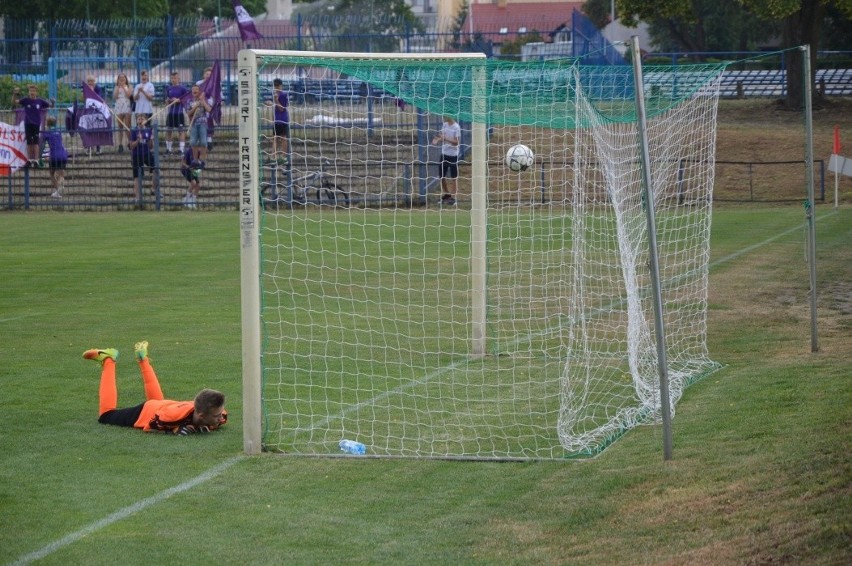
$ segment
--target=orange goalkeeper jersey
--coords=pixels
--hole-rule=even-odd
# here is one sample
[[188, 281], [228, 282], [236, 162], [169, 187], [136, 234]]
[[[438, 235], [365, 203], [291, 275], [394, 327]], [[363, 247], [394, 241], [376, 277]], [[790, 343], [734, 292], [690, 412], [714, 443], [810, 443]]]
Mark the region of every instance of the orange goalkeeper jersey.
[[[144, 431], [160, 431], [174, 433], [178, 433], [182, 427], [192, 424], [192, 419], [194, 412], [194, 403], [190, 401], [150, 400], [144, 403], [140, 416], [134, 424], [134, 428], [140, 428]], [[220, 424], [227, 422], [227, 412], [222, 412], [224, 421]], [[214, 430], [219, 426], [208, 426], [209, 430]]]

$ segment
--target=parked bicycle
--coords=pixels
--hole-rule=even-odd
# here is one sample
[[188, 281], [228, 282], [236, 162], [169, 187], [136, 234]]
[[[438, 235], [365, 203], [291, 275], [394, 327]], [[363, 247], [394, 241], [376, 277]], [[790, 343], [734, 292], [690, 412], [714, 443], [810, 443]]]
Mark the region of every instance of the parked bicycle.
[[350, 207], [350, 195], [348, 190], [335, 182], [335, 175], [326, 171], [332, 163], [328, 158], [320, 158], [318, 168], [288, 182], [287, 171], [281, 166], [273, 166], [270, 175], [270, 181], [262, 184], [261, 195], [265, 206], [284, 207], [291, 207], [295, 205], [340, 206]]

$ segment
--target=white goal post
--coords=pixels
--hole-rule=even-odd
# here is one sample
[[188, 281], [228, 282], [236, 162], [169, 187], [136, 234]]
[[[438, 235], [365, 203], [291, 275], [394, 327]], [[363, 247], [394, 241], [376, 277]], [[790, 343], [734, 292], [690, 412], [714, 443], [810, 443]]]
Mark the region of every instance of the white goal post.
[[[634, 425], [655, 422], [660, 416], [648, 259], [634, 88], [629, 67], [583, 67], [575, 61], [514, 62], [489, 60], [480, 54], [384, 54], [241, 50], [238, 71], [244, 450], [251, 455], [264, 451], [316, 455], [339, 454], [338, 441], [349, 438], [366, 444], [368, 455], [481, 459], [543, 459], [594, 456]], [[667, 333], [672, 407], [686, 386], [716, 368], [706, 351], [707, 268], [715, 145], [715, 112], [722, 65], [647, 69], [649, 147]], [[447, 116], [461, 125], [462, 139], [457, 180], [442, 173], [440, 145], [430, 143]], [[289, 97], [289, 136], [275, 135], [273, 104], [275, 78]], [[520, 143], [532, 148], [535, 164], [527, 171], [512, 171], [503, 163], [507, 148]], [[458, 203], [450, 206], [440, 196], [449, 190]]]
[[[333, 58], [403, 61], [407, 59], [423, 60], [423, 56], [400, 54], [388, 54], [242, 50], [238, 55], [239, 146], [240, 180], [241, 281], [243, 344], [244, 448], [247, 455], [261, 452], [262, 438], [261, 351], [261, 324], [257, 314], [260, 310], [259, 230], [260, 206], [260, 153], [255, 141], [260, 139], [258, 114], [260, 103], [258, 88], [258, 59], [267, 56], [291, 58], [296, 65], [300, 58]], [[472, 204], [471, 265], [472, 291], [471, 350], [475, 356], [483, 356], [485, 352], [485, 280], [486, 200], [485, 67], [481, 65], [472, 70], [471, 77], [473, 81], [471, 162], [472, 166]], [[462, 54], [431, 54], [428, 59], [447, 61], [484, 61], [486, 55], [479, 53]]]

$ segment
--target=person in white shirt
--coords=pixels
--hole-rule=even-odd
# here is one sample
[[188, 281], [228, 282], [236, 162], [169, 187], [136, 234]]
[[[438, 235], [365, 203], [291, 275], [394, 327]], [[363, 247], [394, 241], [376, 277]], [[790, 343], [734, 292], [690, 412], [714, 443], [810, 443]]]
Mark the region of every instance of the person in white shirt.
[[433, 145], [441, 143], [442, 160], [441, 165], [442, 205], [451, 206], [456, 204], [458, 169], [458, 159], [460, 150], [461, 132], [460, 126], [451, 116], [444, 116], [444, 121], [441, 131], [432, 141]]
[[140, 83], [136, 85], [133, 91], [133, 98], [136, 104], [135, 112], [138, 117], [140, 114], [145, 116], [146, 121], [150, 119], [154, 111], [153, 106], [153, 102], [155, 94], [154, 84], [149, 81], [148, 71], [142, 71], [140, 76], [141, 78]]

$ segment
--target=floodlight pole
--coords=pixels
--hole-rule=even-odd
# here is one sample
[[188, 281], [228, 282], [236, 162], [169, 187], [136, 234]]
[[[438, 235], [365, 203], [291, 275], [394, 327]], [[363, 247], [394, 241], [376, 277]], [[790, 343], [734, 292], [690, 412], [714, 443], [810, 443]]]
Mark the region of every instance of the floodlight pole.
[[815, 218], [815, 196], [813, 166], [814, 158], [813, 139], [812, 104], [812, 93], [813, 85], [811, 77], [810, 45], [806, 44], [800, 47], [803, 60], [802, 68], [803, 82], [803, 99], [805, 119], [806, 136], [805, 166], [807, 190], [807, 203], [806, 212], [808, 232], [808, 260], [810, 284], [811, 338], [811, 352], [819, 352], [819, 347], [817, 327], [817, 292], [816, 259], [815, 249], [816, 245]]
[[631, 48], [634, 77], [638, 130], [641, 153], [642, 179], [644, 187], [644, 199], [646, 214], [649, 252], [649, 264], [653, 298], [658, 371], [660, 384], [660, 405], [663, 429], [663, 450], [664, 460], [670, 460], [672, 456], [672, 439], [670, 399], [666, 349], [665, 331], [657, 245], [653, 181], [651, 173], [647, 131], [641, 58], [638, 35], [632, 35], [631, 40]]

